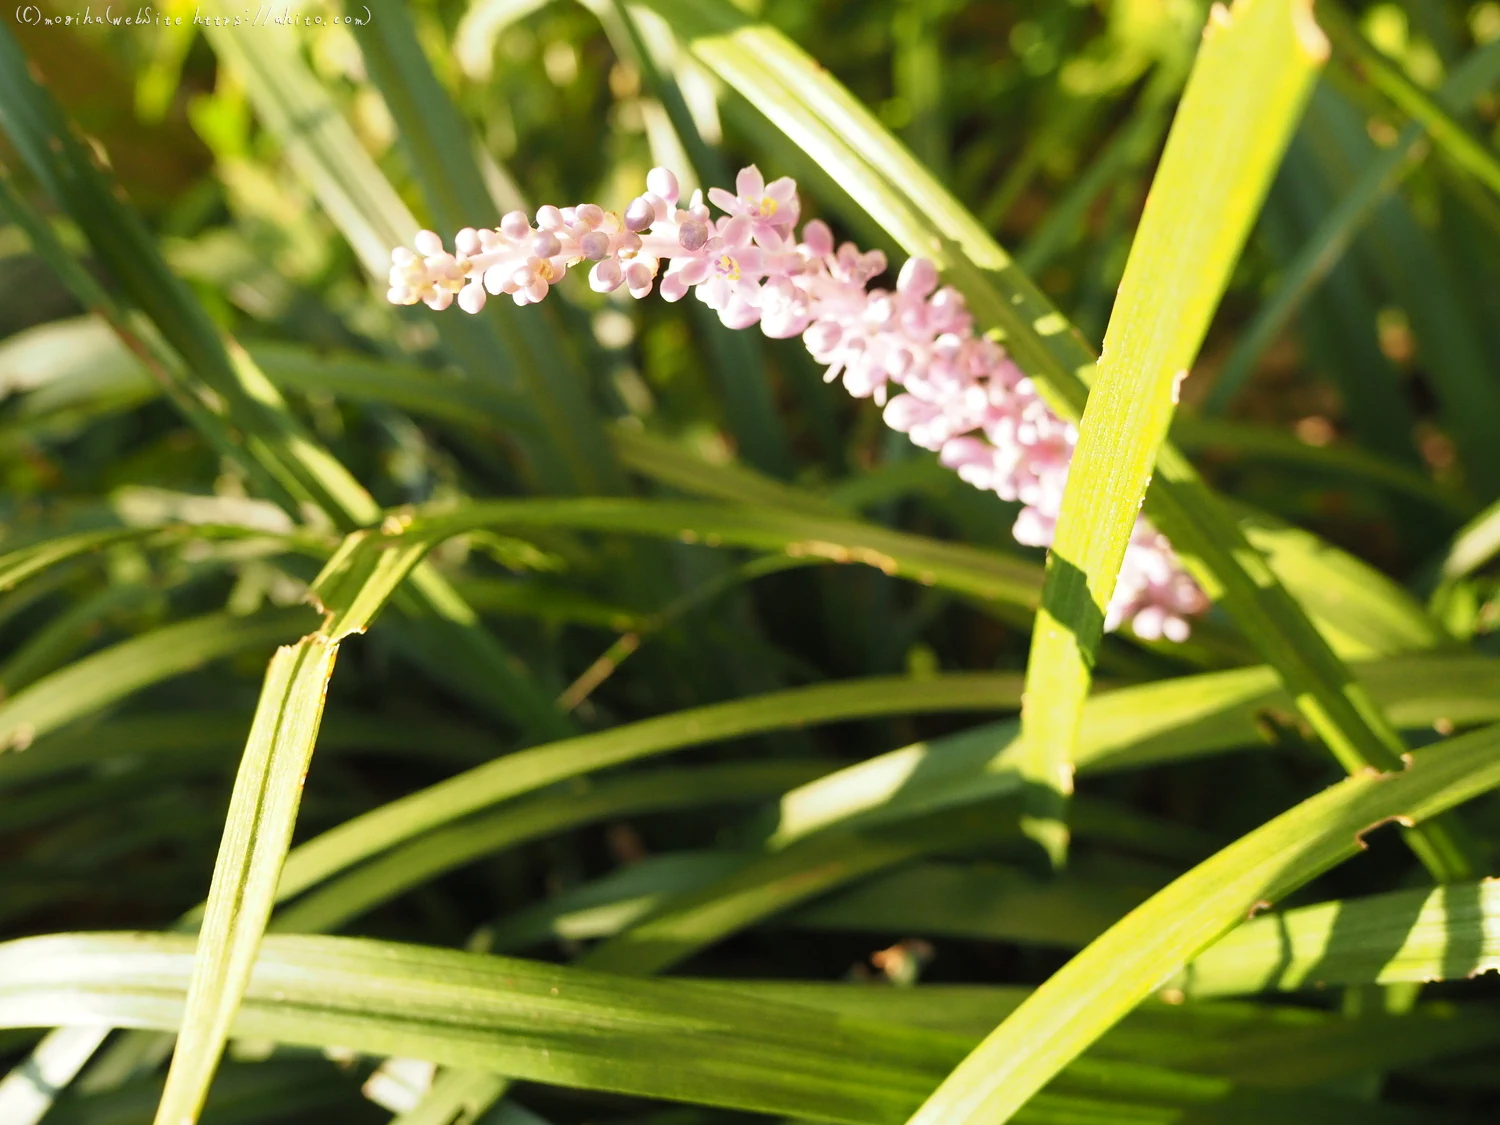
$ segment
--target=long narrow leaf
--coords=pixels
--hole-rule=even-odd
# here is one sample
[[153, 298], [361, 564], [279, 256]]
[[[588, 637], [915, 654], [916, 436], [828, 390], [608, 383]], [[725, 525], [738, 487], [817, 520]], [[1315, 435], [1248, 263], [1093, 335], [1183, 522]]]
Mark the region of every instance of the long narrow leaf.
[[1022, 770], [1030, 787], [1025, 813], [1029, 829], [1059, 865], [1068, 840], [1062, 807], [1073, 789], [1072, 749], [1108, 609], [1160, 446], [1165, 439], [1177, 398], [1177, 385], [1190, 368], [1316, 75], [1327, 56], [1327, 44], [1300, 3], [1241, 0], [1232, 11], [1214, 8], [1157, 171], [1114, 306], [1065, 485], [1027, 669], [1027, 693], [1021, 721], [1029, 752]]
[[254, 965], [294, 826], [304, 781], [313, 751], [340, 638], [313, 634], [294, 646], [281, 648], [271, 662], [234, 787], [200, 933], [178, 1041], [155, 1118], [156, 1125], [190, 1125], [197, 1120]]

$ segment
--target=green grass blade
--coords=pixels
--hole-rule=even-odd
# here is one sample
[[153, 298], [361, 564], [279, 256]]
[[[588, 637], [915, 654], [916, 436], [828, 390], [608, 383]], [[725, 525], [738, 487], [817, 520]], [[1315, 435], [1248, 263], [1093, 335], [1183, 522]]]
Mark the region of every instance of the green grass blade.
[[[287, 935], [267, 937], [235, 1026], [237, 1036], [309, 1047], [336, 1046], [367, 1054], [399, 1055], [538, 1082], [854, 1125], [897, 1125], [931, 1082], [972, 1040], [970, 1036], [846, 1015], [833, 1008], [789, 1003], [738, 985], [624, 978], [538, 963], [383, 942]], [[27, 1026], [56, 1017], [79, 1023], [106, 1021], [149, 1027], [172, 1026], [190, 970], [190, 938], [148, 934], [78, 934], [25, 939], [0, 946], [0, 1024]], [[1291, 1125], [1399, 1125], [1448, 1120], [1396, 1107], [1298, 1092], [1295, 1096], [1237, 1088], [1227, 1081], [1135, 1062], [1088, 1060], [1078, 1063], [1022, 1117], [1035, 1125], [1077, 1120], [1195, 1125], [1232, 1120], [1273, 1120]]]
[[1456, 534], [1442, 561], [1441, 574], [1445, 581], [1454, 581], [1474, 573], [1483, 567], [1500, 552], [1500, 500], [1476, 516]]
[[1027, 668], [1027, 696], [1021, 719], [1028, 752], [1022, 771], [1029, 788], [1022, 821], [1058, 866], [1066, 853], [1065, 804], [1073, 789], [1072, 749], [1111, 599], [1157, 456], [1175, 408], [1178, 382], [1187, 375], [1309, 92], [1327, 54], [1327, 45], [1302, 4], [1264, 0], [1211, 14], [1127, 262], [1068, 473]]
[[312, 933], [333, 931], [363, 913], [446, 872], [485, 856], [572, 828], [599, 821], [678, 809], [767, 799], [825, 772], [820, 763], [787, 760], [761, 763], [724, 763], [707, 766], [647, 770], [592, 782], [582, 779], [530, 798], [507, 803], [493, 812], [429, 831], [305, 895], [276, 916], [271, 927], [279, 932]]
[[431, 547], [454, 536], [486, 528], [517, 530], [553, 527], [605, 531], [782, 552], [794, 558], [820, 558], [836, 563], [859, 563], [927, 585], [937, 585], [986, 600], [1029, 606], [1036, 604], [1038, 577], [1033, 566], [1002, 554], [848, 521], [835, 521], [793, 511], [684, 502], [594, 498], [585, 499], [475, 502], [442, 514], [409, 519], [385, 532], [352, 534], [320, 575], [315, 592], [325, 606], [365, 623]]
[[[653, 904], [651, 915], [591, 955], [591, 963], [617, 971], [656, 971], [765, 918], [955, 840], [971, 841], [993, 830], [989, 808], [967, 827], [945, 819], [1023, 791], [1020, 769], [1024, 746], [1014, 722], [1002, 722], [885, 754], [820, 778], [786, 794], [765, 822], [764, 847], [715, 882], [685, 889], [679, 898]], [[1275, 682], [1266, 668], [1188, 678], [1107, 693], [1086, 704], [1077, 759], [1081, 771], [1132, 768], [1254, 743], [1261, 714], [1276, 707], [1264, 693]], [[1415, 689], [1408, 702], [1418, 714], [1450, 708], [1466, 691], [1459, 680], [1480, 671], [1449, 658], [1370, 666], [1382, 669], [1370, 687], [1393, 703], [1396, 684]], [[1078, 810], [1079, 830], [1111, 834], [1119, 828], [1091, 805]], [[1166, 830], [1154, 824], [1147, 832], [1150, 843], [1165, 843]], [[1138, 852], [1148, 850], [1138, 834], [1127, 846]]]
[[[930, 257], [967, 299], [980, 327], [995, 331], [1053, 408], [1067, 419], [1080, 417], [1095, 363], [1086, 343], [975, 220], [842, 86], [782, 35], [720, 0], [650, 0], [644, 5], [666, 16], [700, 61], [748, 97], [790, 141], [836, 173], [849, 195], [911, 253]], [[1244, 531], [1170, 442], [1162, 446], [1145, 509], [1210, 596], [1225, 606], [1247, 637], [1284, 678], [1305, 717], [1342, 762], [1358, 769], [1365, 760], [1387, 769], [1399, 761], [1400, 744], [1299, 605], [1245, 539]], [[1460, 879], [1473, 872], [1461, 844], [1429, 859]]]
[[801, 724], [924, 710], [989, 710], [1018, 704], [1019, 678], [1012, 675], [961, 675], [914, 681], [891, 678], [802, 688], [689, 710], [515, 752], [360, 816], [300, 846], [292, 855], [279, 894], [285, 899], [348, 867], [420, 834], [511, 798], [592, 771], [689, 746]]
[[231, 798], [184, 1004], [180, 1033], [155, 1118], [156, 1125], [190, 1125], [198, 1119], [255, 962], [291, 838], [306, 772], [310, 763], [340, 637], [313, 634], [296, 645], [280, 649], [271, 661]]
[[1193, 998], [1340, 985], [1468, 979], [1500, 967], [1500, 880], [1471, 884], [1452, 884], [1429, 890], [1403, 891], [1362, 899], [1325, 903], [1258, 917], [1236, 928], [1197, 957], [1165, 986]]
[[86, 531], [58, 537], [15, 549], [0, 556], [0, 591], [9, 591], [54, 566], [97, 552], [114, 545], [144, 538], [155, 533], [157, 529], [143, 528], [111, 528], [94, 531]]
[[44, 677], [0, 703], [0, 747], [22, 747], [66, 723], [98, 711], [146, 687], [233, 654], [260, 649], [294, 638], [314, 625], [316, 619], [305, 607], [288, 610], [271, 610], [243, 617], [220, 613], [175, 623], [124, 640], [76, 661]]
[[999, 1123], [1009, 1120], [1053, 1076], [1170, 975], [1263, 902], [1274, 902], [1361, 849], [1363, 833], [1385, 822], [1417, 823], [1500, 784], [1500, 728], [1490, 727], [1414, 753], [1405, 771], [1353, 776], [1274, 819], [1187, 873], [1109, 930], [1055, 974], [965, 1060], [910, 1120], [910, 1125], [958, 1125], [978, 1121]]
[[[1407, 1065], [1495, 1043], [1500, 1022], [1476, 1004], [1456, 1012], [1451, 1005], [1434, 1005], [1400, 1016], [1362, 1016], [1357, 1019], [1305, 1007], [1293, 1008], [1222, 1002], [1184, 1005], [1146, 1001], [1090, 1049], [1089, 1058], [1131, 1060], [1221, 1076], [1252, 1085], [1288, 1088], [1329, 1081], [1364, 1068]], [[1014, 986], [932, 985], [898, 988], [866, 984], [758, 981], [720, 982], [756, 995], [850, 1015], [980, 1036], [1018, 1007], [1030, 990]]]

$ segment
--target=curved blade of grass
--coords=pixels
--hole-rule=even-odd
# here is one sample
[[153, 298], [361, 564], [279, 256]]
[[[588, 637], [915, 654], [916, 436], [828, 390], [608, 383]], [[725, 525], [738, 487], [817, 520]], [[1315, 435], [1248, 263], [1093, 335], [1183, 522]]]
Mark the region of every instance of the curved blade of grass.
[[1496, 501], [1476, 516], [1458, 532], [1451, 543], [1441, 564], [1441, 577], [1446, 582], [1451, 582], [1474, 573], [1491, 561], [1500, 550], [1500, 501]]
[[981, 862], [966, 864], [932, 861], [915, 863], [807, 905], [777, 920], [777, 926], [837, 932], [903, 933], [1080, 948], [1144, 900], [1167, 880], [1143, 881], [1135, 872], [1075, 871], [1076, 863], [1060, 877], [1044, 880], [1011, 867]]
[[[639, 927], [591, 954], [599, 965], [618, 971], [655, 971], [764, 918], [945, 843], [943, 814], [1021, 791], [1022, 746], [1015, 722], [1004, 722], [889, 753], [823, 777], [787, 794], [766, 824], [763, 855], [747, 855], [745, 862], [715, 883], [688, 888], [679, 899], [657, 903]], [[1277, 710], [1274, 674], [1262, 667], [1117, 690], [1087, 702], [1078, 753], [1079, 769], [1123, 769], [1253, 743], [1264, 712]], [[1483, 698], [1485, 689], [1459, 682], [1473, 674], [1494, 676], [1474, 666], [1463, 672], [1465, 658], [1436, 658], [1369, 666], [1374, 694], [1395, 703], [1391, 692], [1413, 686], [1416, 713], [1433, 706], [1445, 711], [1462, 701]], [[1392, 716], [1402, 722], [1416, 717], [1397, 704]], [[885, 826], [901, 829], [895, 836], [873, 831]], [[1492, 707], [1477, 719], [1496, 716]]]
[[692, 745], [808, 723], [932, 710], [989, 710], [1016, 705], [1020, 679], [1013, 675], [958, 675], [926, 680], [883, 678], [845, 684], [827, 684], [687, 710], [512, 753], [351, 820], [298, 847], [290, 858], [279, 894], [285, 899], [356, 863], [425, 832], [511, 798], [584, 773]]
[[[694, 745], [801, 724], [934, 709], [992, 709], [1021, 686], [1016, 676], [946, 676], [924, 681], [889, 679], [817, 686], [685, 711], [521, 751], [489, 762], [342, 824], [293, 850], [277, 896], [284, 901], [376, 854], [514, 797], [587, 772]], [[897, 820], [1014, 791], [1018, 724], [1010, 720], [891, 752], [793, 790], [780, 801], [765, 830], [767, 846], [776, 850], [830, 828]], [[1184, 678], [1098, 695], [1086, 704], [1078, 755], [1079, 769], [1107, 771], [1177, 760], [1261, 742], [1261, 714], [1291, 709], [1270, 669], [1256, 668]], [[1500, 719], [1500, 663], [1480, 656], [1407, 658], [1360, 667], [1370, 690], [1400, 725], [1429, 726], [1440, 718], [1463, 724]]]
[[1380, 571], [1352, 555], [1330, 549], [1325, 541], [1305, 530], [1230, 504], [1230, 510], [1241, 511], [1241, 526], [1252, 546], [1263, 553], [1283, 583], [1295, 591], [1320, 592], [1326, 601], [1316, 614], [1322, 635], [1343, 659], [1359, 660], [1442, 647], [1453, 643], [1451, 637], [1409, 592]]
[[654, 912], [670, 898], [687, 894], [731, 873], [743, 863], [743, 856], [731, 850], [677, 851], [649, 857], [502, 917], [490, 930], [491, 950], [500, 953], [518, 951], [555, 938], [577, 941], [613, 936]]
[[[953, 1056], [960, 1041], [938, 1033], [854, 1021], [747, 997], [731, 990], [669, 982], [636, 982], [535, 963], [350, 939], [268, 936], [234, 1030], [241, 1036], [314, 1046], [339, 1045], [365, 1053], [397, 1054], [561, 1084], [784, 1113], [811, 1112], [823, 1120], [893, 1123]], [[0, 946], [0, 1019], [7, 1023], [53, 1018], [41, 1005], [78, 1023], [102, 1018], [142, 1026], [171, 1026], [190, 964], [190, 943], [181, 937], [142, 935], [79, 935]], [[22, 957], [30, 971], [17, 973]]]
[[387, 852], [296, 901], [272, 920], [273, 931], [311, 934], [333, 930], [370, 909], [440, 875], [485, 856], [571, 828], [610, 818], [642, 815], [674, 809], [765, 799], [825, 772], [820, 763], [790, 760], [647, 770], [593, 782], [583, 779], [523, 801], [509, 802], [496, 811], [433, 830]]
[[224, 612], [171, 624], [114, 644], [47, 675], [0, 704], [0, 747], [27, 747], [35, 739], [71, 721], [93, 713], [141, 689], [232, 654], [259, 649], [296, 637], [316, 622], [305, 606], [288, 610], [270, 610], [238, 618]]
[[1262, 826], [1175, 881], [1100, 937], [1039, 988], [949, 1076], [910, 1120], [910, 1125], [956, 1125], [1007, 1121], [1053, 1076], [1171, 974], [1257, 907], [1287, 894], [1362, 849], [1362, 834], [1385, 822], [1417, 823], [1500, 784], [1500, 727], [1490, 727], [1413, 753], [1406, 769], [1388, 774], [1372, 771], [1345, 780]]
[[856, 523], [763, 508], [737, 507], [682, 502], [593, 498], [587, 499], [475, 502], [449, 512], [390, 522], [390, 531], [351, 534], [319, 577], [315, 592], [325, 605], [367, 619], [430, 548], [456, 535], [483, 529], [562, 527], [681, 539], [713, 546], [736, 546], [781, 551], [793, 557], [815, 557], [841, 563], [860, 563], [925, 584], [941, 586], [984, 599], [1027, 605], [1035, 604], [1037, 584], [1036, 568], [1001, 554]]
[[[994, 330], [1055, 411], [1075, 421], [1081, 414], [1095, 362], [1086, 344], [964, 208], [837, 82], [776, 30], [753, 22], [724, 0], [646, 0], [645, 6], [664, 14], [701, 62], [749, 98], [793, 143], [836, 172], [847, 192], [910, 252], [930, 257], [965, 296], [981, 327]], [[1285, 680], [1300, 710], [1340, 761], [1354, 768], [1389, 768], [1399, 761], [1401, 745], [1301, 608], [1244, 538], [1243, 531], [1170, 442], [1158, 454], [1154, 487], [1147, 494], [1146, 510], [1211, 598], [1222, 603], [1248, 638]], [[1475, 867], [1462, 843], [1427, 859], [1455, 878], [1468, 877]]]
[[[1342, 658], [1365, 659], [1436, 646], [1447, 639], [1438, 624], [1404, 588], [1374, 568], [1305, 531], [1248, 509], [1239, 508], [1242, 532], [1283, 584], [1304, 599], [1322, 635]], [[664, 439], [620, 426], [612, 432], [620, 456], [628, 468], [686, 493], [742, 503], [775, 506], [834, 519], [845, 518], [858, 497], [849, 490], [868, 486], [868, 475], [836, 487], [830, 496], [822, 496], [772, 481], [739, 464], [711, 464]], [[1235, 438], [1259, 448], [1261, 432], [1235, 426]], [[947, 482], [951, 474], [934, 463], [929, 468]], [[1207, 432], [1216, 438], [1224, 435], [1217, 422]], [[1277, 446], [1276, 435], [1266, 432], [1266, 445]], [[916, 473], [908, 483], [915, 492], [921, 485]], [[1203, 433], [1195, 420], [1191, 425], [1194, 436]], [[1330, 452], [1301, 446], [1316, 453]]]
[[160, 529], [148, 528], [106, 528], [52, 538], [16, 549], [0, 556], [0, 591], [7, 591], [54, 566], [80, 557], [98, 552], [108, 547], [158, 534]]
[[294, 646], [280, 648], [270, 663], [231, 797], [183, 1009], [181, 1028], [155, 1119], [156, 1125], [190, 1125], [198, 1119], [227, 1040], [234, 1016], [249, 981], [293, 831], [304, 782], [320, 724], [326, 692], [341, 637], [312, 634]]
[[[1311, 1009], [1224, 1002], [1183, 1005], [1146, 1001], [1090, 1049], [1088, 1058], [1132, 1060], [1216, 1075], [1252, 1085], [1291, 1088], [1329, 1080], [1369, 1067], [1384, 1069], [1480, 1048], [1500, 1037], [1500, 1021], [1476, 1004], [1457, 1011], [1450, 1005], [1434, 1005], [1399, 1016], [1362, 1016], [1357, 1019]], [[1030, 992], [1027, 988], [965, 985], [923, 985], [901, 988], [867, 984], [748, 980], [715, 982], [751, 994], [828, 1011], [979, 1036], [1013, 1012]]]
[[106, 618], [115, 613], [137, 610], [159, 595], [159, 590], [151, 585], [137, 582], [111, 585], [80, 598], [75, 604], [53, 617], [12, 649], [6, 658], [0, 661], [0, 700], [22, 690], [46, 674], [56, 671], [97, 636]]
[[[931, 1029], [880, 1022], [758, 996], [740, 987], [695, 982], [634, 980], [550, 965], [383, 942], [292, 936], [268, 937], [234, 1030], [244, 1038], [418, 1058], [540, 1082], [857, 1125], [896, 1125], [937, 1074], [973, 1040]], [[189, 943], [181, 937], [143, 934], [84, 934], [33, 938], [0, 946], [0, 1023], [23, 1024], [57, 1016], [77, 1022], [111, 1021], [141, 1026], [171, 1025], [189, 968]], [[1398, 1125], [1435, 1119], [1398, 1108], [1300, 1093], [1294, 1096], [1237, 1088], [1225, 1081], [1138, 1063], [1087, 1059], [1075, 1065], [1022, 1119], [1041, 1125], [1080, 1119], [1153, 1125], [1206, 1125], [1226, 1119], [1274, 1120], [1292, 1125]]]
[[1340, 985], [1468, 979], [1500, 967], [1500, 879], [1320, 904], [1263, 916], [1244, 923], [1204, 951], [1164, 986], [1193, 998]]
[[1073, 790], [1072, 749], [1109, 605], [1157, 456], [1175, 408], [1178, 381], [1187, 375], [1312, 85], [1327, 56], [1327, 43], [1310, 19], [1305, 0], [1240, 0], [1232, 10], [1213, 8], [1127, 261], [1067, 477], [1030, 652], [1021, 727], [1028, 750], [1021, 769], [1028, 787], [1022, 824], [1060, 866], [1067, 848], [1065, 805]]

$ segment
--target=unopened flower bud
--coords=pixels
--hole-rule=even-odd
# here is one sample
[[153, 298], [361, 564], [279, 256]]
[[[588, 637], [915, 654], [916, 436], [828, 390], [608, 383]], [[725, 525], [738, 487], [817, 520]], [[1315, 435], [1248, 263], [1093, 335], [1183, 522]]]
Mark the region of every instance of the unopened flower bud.
[[444, 253], [444, 247], [440, 236], [435, 232], [428, 230], [421, 230], [415, 237], [414, 244], [418, 253], [425, 257], [430, 257]]
[[691, 252], [695, 252], [701, 249], [708, 240], [709, 236], [709, 230], [708, 225], [695, 219], [686, 219], [679, 225], [679, 244], [685, 249]]
[[591, 231], [578, 239], [579, 249], [585, 259], [592, 261], [601, 261], [610, 255], [610, 237], [605, 233], [598, 231]]
[[517, 210], [508, 213], [503, 217], [499, 229], [504, 235], [513, 241], [519, 241], [527, 237], [531, 232], [532, 228], [529, 220], [524, 212]]
[[473, 228], [464, 228], [458, 232], [455, 238], [455, 246], [458, 254], [467, 257], [478, 254], [481, 249], [480, 237], [477, 230]]
[[669, 169], [658, 167], [651, 170], [647, 177], [647, 187], [654, 194], [660, 197], [670, 205], [675, 205], [679, 197], [679, 185], [675, 176]]
[[655, 260], [642, 260], [638, 259], [630, 264], [625, 273], [626, 282], [633, 297], [639, 298], [649, 294], [653, 285], [655, 273]]
[[543, 205], [536, 213], [537, 226], [545, 230], [557, 230], [562, 228], [566, 225], [560, 209], [552, 205]]
[[605, 213], [602, 208], [594, 204], [581, 204], [576, 209], [576, 221], [591, 230], [597, 229], [603, 221]]
[[551, 230], [545, 229], [536, 234], [533, 239], [531, 252], [538, 258], [552, 258], [561, 253], [562, 247], [560, 240]]
[[477, 314], [484, 308], [487, 298], [484, 285], [477, 280], [465, 286], [458, 295], [457, 302], [463, 311], [473, 314]]
[[612, 291], [620, 285], [624, 277], [624, 270], [620, 263], [617, 259], [610, 257], [600, 261], [591, 269], [589, 277], [590, 286], [594, 291], [603, 293]]
[[899, 274], [897, 285], [899, 291], [906, 295], [917, 298], [925, 298], [937, 288], [938, 274], [935, 266], [931, 261], [921, 258], [911, 258], [904, 264]]
[[644, 197], [637, 197], [627, 208], [624, 214], [624, 221], [627, 230], [636, 233], [646, 230], [656, 221], [655, 210], [652, 202]]

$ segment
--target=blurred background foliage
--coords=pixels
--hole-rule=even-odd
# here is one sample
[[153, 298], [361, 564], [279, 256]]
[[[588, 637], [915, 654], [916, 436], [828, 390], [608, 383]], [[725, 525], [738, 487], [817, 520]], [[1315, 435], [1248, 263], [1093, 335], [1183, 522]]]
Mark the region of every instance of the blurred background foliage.
[[[297, 10], [323, 26], [201, 28], [196, 2], [154, 8], [184, 26], [90, 27], [5, 14], [6, 28], [215, 324], [243, 344], [304, 425], [384, 507], [547, 495], [718, 495], [963, 542], [1038, 569], [1041, 557], [1009, 539], [1014, 508], [959, 481], [822, 376], [797, 342], [732, 337], [692, 305], [620, 301], [569, 282], [543, 306], [449, 326], [460, 314], [391, 308], [371, 275], [409, 215], [441, 230], [479, 186], [491, 210], [588, 200], [622, 207], [657, 162], [705, 184], [746, 163], [800, 179], [806, 213], [900, 261], [897, 246], [744, 98], [675, 47], [668, 25], [641, 18], [637, 41], [605, 0], [425, 0], [377, 9], [360, 37], [310, 1]], [[293, 519], [191, 424], [14, 224], [0, 228], [0, 552], [66, 533], [172, 520], [237, 527], [241, 535], [109, 542], [0, 595], [0, 720], [15, 752], [0, 758], [0, 934], [166, 927], [204, 896], [233, 775], [269, 652], [316, 620], [300, 603], [343, 524], [313, 512], [289, 550]], [[1495, 653], [1500, 594], [1483, 541], [1455, 564], [1453, 537], [1500, 494], [1500, 213], [1496, 195], [1425, 138], [1355, 60], [1334, 52], [1184, 392], [1178, 437], [1219, 491], [1343, 547], [1428, 603], [1448, 646]], [[1026, 610], [852, 566], [551, 527], [450, 541], [433, 561], [509, 656], [519, 695], [502, 699], [414, 615], [388, 616], [343, 655], [298, 826], [298, 841], [518, 746], [764, 692], [863, 676], [1023, 671], [1030, 623]], [[1207, 12], [1198, 0], [765, 0], [745, 6], [816, 56], [969, 207], [1091, 342], [1101, 338], [1151, 176]], [[1155, 766], [1085, 784], [1073, 880], [987, 929], [892, 904], [967, 894], [960, 881], [991, 863], [1042, 888], [1030, 846], [989, 831], [927, 850], [926, 869], [737, 933], [686, 962], [687, 975], [1035, 984], [1148, 891], [1338, 776], [1285, 711], [1260, 716], [1269, 751]], [[682, 770], [757, 761], [782, 771], [663, 810], [617, 809], [437, 872], [338, 928], [367, 936], [562, 958], [582, 942], [543, 916], [545, 903], [655, 862], [664, 886], [700, 886], [716, 856], [755, 838], [750, 805], [817, 774], [972, 723], [917, 704], [903, 712], [755, 734], [674, 757]], [[1415, 88], [1432, 93], [1468, 75], [1449, 109], [1493, 153], [1500, 120], [1500, 3], [1408, 0], [1349, 6], [1363, 34]], [[243, 1060], [227, 1066], [205, 1121], [385, 1120], [345, 1068], [280, 1055], [268, 1077]], [[1461, 1049], [1440, 1064], [1332, 1071], [1320, 1089], [1454, 1113], [1494, 1114], [1500, 1076]], [[1184, 647], [1109, 638], [1098, 671], [1111, 687], [1254, 663], [1253, 654], [1218, 614]], [[521, 1099], [556, 1122], [735, 1120], [731, 1111], [662, 1109], [647, 1101], [529, 1086]], [[15, 190], [108, 292], [121, 284], [0, 129], [0, 158]], [[57, 1122], [147, 1121], [159, 1082], [146, 1068], [122, 1086], [102, 1080], [58, 1104]], [[1369, 857], [1322, 880], [1306, 900], [1389, 889], [1417, 875], [1397, 845], [1377, 839]], [[417, 45], [467, 134], [421, 99], [390, 99]], [[57, 696], [44, 722], [3, 711], [40, 686]], [[1377, 1003], [1369, 989], [1302, 999], [1309, 1011]], [[930, 708], [1005, 714], [1016, 702], [996, 696]], [[1477, 1012], [1494, 990], [1483, 982], [1449, 990]], [[1480, 802], [1471, 821], [1500, 828], [1500, 806]], [[35, 1038], [16, 1032], [0, 1046], [18, 1061]], [[542, 716], [514, 699], [562, 700]], [[1493, 1051], [1492, 1025], [1466, 1046]]]

